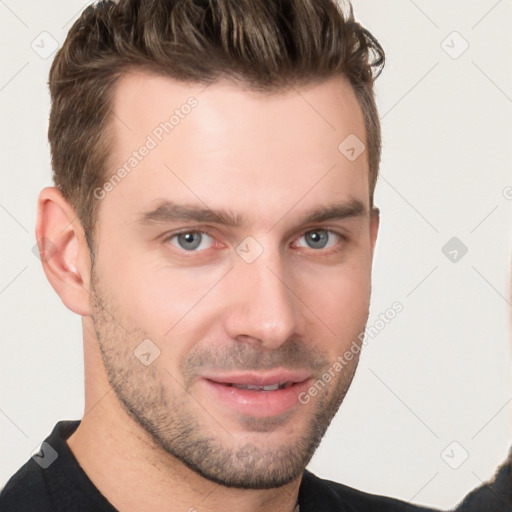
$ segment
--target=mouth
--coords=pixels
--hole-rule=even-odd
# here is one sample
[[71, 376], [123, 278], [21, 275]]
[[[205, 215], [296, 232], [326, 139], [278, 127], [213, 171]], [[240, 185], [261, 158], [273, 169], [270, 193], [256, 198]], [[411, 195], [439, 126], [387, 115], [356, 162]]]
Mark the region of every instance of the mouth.
[[226, 383], [225, 385], [239, 389], [244, 389], [252, 391], [276, 391], [281, 389], [285, 389], [293, 385], [293, 382], [288, 381], [283, 383], [276, 383], [263, 386], [254, 385], [250, 384], [236, 384]]
[[247, 416], [256, 417], [274, 417], [285, 413], [300, 405], [298, 398], [299, 394], [308, 388], [313, 379], [310, 371], [287, 371], [279, 370], [268, 373], [246, 373], [204, 376], [199, 379], [200, 392], [205, 394], [206, 403], [211, 403], [215, 406], [226, 407], [233, 412]]

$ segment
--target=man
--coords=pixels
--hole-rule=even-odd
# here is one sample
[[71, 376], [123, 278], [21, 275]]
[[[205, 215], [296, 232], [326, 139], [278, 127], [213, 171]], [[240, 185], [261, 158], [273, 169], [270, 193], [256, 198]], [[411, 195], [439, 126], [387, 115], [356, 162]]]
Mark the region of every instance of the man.
[[305, 469], [348, 390], [357, 366], [369, 306], [372, 258], [380, 219], [372, 200], [380, 158], [380, 125], [373, 95], [373, 80], [384, 64], [384, 53], [376, 40], [331, 0], [250, 1], [122, 0], [89, 6], [72, 28], [49, 73], [52, 102], [49, 133], [55, 185], [40, 192], [36, 232], [46, 276], [68, 309], [82, 316], [85, 363], [85, 411], [82, 421], [59, 421], [36, 455], [9, 480], [0, 497], [0, 510], [151, 511], [418, 511], [419, 507], [322, 480]]

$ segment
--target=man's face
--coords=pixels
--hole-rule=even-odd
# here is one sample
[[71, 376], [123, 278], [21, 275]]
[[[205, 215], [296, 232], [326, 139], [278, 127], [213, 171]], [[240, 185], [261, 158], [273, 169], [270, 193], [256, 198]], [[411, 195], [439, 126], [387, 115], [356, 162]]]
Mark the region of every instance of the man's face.
[[[96, 252], [91, 288], [100, 303], [93, 303], [93, 321], [107, 376], [124, 408], [164, 450], [207, 478], [227, 486], [261, 488], [279, 486], [297, 477], [308, 463], [350, 385], [359, 358], [334, 371], [334, 364], [364, 329], [368, 317], [372, 252], [379, 219], [369, 214], [368, 162], [366, 151], [353, 161], [337, 148], [351, 134], [365, 142], [364, 119], [349, 83], [343, 77], [269, 96], [245, 91], [224, 80], [205, 87], [180, 83], [168, 78], [134, 74], [123, 77], [116, 86], [112, 128], [114, 136], [108, 176], [125, 167], [101, 193], [96, 230]], [[317, 393], [307, 393], [316, 384]]]

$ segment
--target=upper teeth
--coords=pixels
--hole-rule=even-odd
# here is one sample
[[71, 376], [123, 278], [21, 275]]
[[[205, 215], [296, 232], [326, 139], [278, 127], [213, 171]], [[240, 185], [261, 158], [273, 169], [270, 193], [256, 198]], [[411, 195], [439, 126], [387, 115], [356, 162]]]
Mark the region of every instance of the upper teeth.
[[234, 387], [241, 389], [253, 390], [274, 391], [284, 387], [289, 383], [285, 382], [282, 382], [284, 383], [278, 383], [262, 386], [253, 385], [247, 384], [233, 384]]

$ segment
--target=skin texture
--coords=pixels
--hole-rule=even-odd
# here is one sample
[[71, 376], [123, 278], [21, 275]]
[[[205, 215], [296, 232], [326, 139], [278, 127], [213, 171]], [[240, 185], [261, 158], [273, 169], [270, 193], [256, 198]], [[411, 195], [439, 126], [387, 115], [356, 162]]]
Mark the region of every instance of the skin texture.
[[[312, 383], [323, 375], [364, 329], [368, 316], [371, 285], [371, 264], [380, 219], [370, 212], [367, 152], [350, 162], [337, 148], [350, 133], [365, 141], [364, 119], [349, 83], [342, 77], [272, 95], [250, 92], [223, 79], [207, 87], [141, 73], [130, 73], [117, 82], [112, 116], [113, 144], [108, 175], [113, 175], [171, 113], [193, 95], [198, 104], [117, 184], [100, 199], [95, 236], [95, 258], [91, 259], [80, 224], [72, 208], [52, 186], [40, 193], [37, 232], [42, 251], [46, 240], [52, 241], [52, 257], [42, 260], [47, 277], [67, 307], [82, 316], [85, 364], [85, 417], [67, 443], [92, 481], [110, 502], [121, 511], [186, 510], [293, 511], [302, 474], [349, 387], [359, 359], [355, 356], [307, 405], [297, 402], [281, 414], [244, 414], [216, 396], [204, 376], [249, 372], [260, 375], [287, 370], [304, 372]], [[140, 220], [165, 200], [184, 205], [225, 211], [244, 220], [237, 226], [190, 220]], [[307, 223], [300, 221], [307, 212], [321, 207], [357, 201], [362, 211], [347, 217]], [[157, 357], [147, 366], [135, 354], [143, 340]], [[236, 249], [246, 247], [256, 258], [248, 263]], [[173, 236], [188, 229], [189, 236]]]

